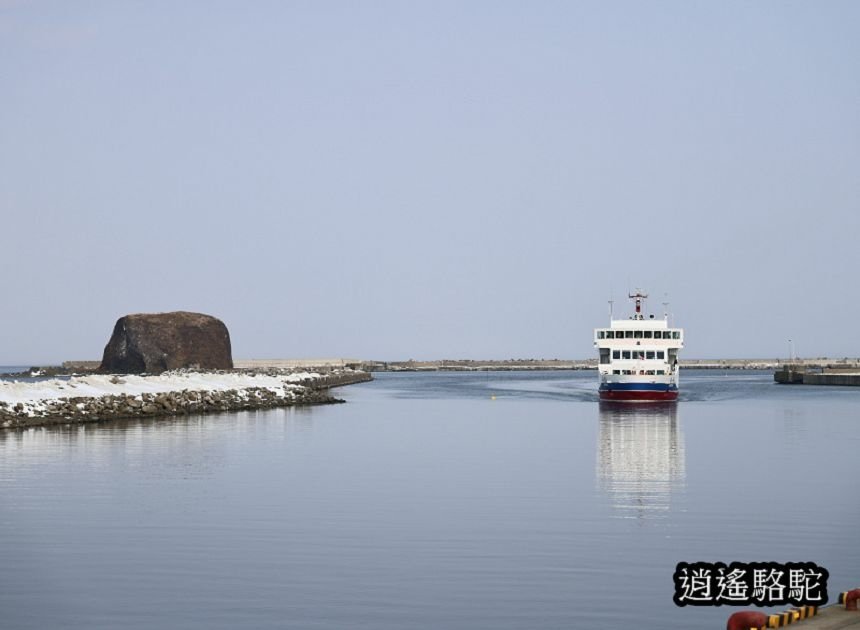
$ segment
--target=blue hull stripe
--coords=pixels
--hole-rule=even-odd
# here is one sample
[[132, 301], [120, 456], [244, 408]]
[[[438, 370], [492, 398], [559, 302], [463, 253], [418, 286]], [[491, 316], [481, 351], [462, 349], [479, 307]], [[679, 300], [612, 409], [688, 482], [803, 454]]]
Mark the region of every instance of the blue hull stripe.
[[658, 392], [677, 391], [677, 387], [673, 385], [654, 383], [604, 383], [599, 386], [599, 391], [654, 391]]

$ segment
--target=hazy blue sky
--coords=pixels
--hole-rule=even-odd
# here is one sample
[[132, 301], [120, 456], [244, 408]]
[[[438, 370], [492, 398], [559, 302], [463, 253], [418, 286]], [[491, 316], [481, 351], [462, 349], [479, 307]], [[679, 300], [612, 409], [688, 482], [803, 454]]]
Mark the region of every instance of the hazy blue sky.
[[0, 365], [100, 357], [116, 319], [126, 313], [189, 309], [219, 316], [230, 328], [235, 357], [348, 356], [383, 359], [433, 358], [590, 357], [592, 328], [605, 324], [608, 298], [639, 284], [661, 298], [668, 292], [676, 322], [688, 331], [687, 357], [785, 357], [791, 337], [800, 355], [859, 356], [860, 204], [860, 2], [37, 2], [0, 0], [0, 226], [2, 230]]

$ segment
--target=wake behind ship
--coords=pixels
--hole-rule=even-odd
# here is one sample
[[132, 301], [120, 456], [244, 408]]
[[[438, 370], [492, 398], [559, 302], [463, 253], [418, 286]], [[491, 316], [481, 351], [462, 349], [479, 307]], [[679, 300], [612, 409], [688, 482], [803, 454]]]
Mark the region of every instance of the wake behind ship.
[[643, 303], [648, 295], [638, 290], [628, 296], [635, 304], [635, 311], [628, 319], [616, 320], [610, 315], [610, 327], [595, 329], [594, 343], [599, 352], [599, 395], [601, 400], [629, 402], [677, 401], [679, 380], [678, 353], [683, 346], [683, 329], [669, 328], [667, 312], [659, 320], [652, 314], [646, 317], [643, 311]]

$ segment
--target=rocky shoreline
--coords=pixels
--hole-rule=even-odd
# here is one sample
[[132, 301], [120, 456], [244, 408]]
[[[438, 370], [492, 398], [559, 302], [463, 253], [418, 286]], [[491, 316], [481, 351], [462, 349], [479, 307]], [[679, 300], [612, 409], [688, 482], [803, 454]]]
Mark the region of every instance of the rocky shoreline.
[[[124, 375], [75, 377], [65, 380], [28, 382], [6, 381], [0, 383], [0, 429], [14, 429], [49, 425], [85, 423], [134, 418], [146, 418], [274, 408], [291, 406], [328, 404], [345, 402], [330, 395], [330, 388], [371, 380], [372, 376], [365, 371], [338, 370], [325, 374], [276, 370], [205, 373], [181, 371], [157, 376], [128, 376]], [[85, 395], [64, 395], [68, 390], [81, 389]]]

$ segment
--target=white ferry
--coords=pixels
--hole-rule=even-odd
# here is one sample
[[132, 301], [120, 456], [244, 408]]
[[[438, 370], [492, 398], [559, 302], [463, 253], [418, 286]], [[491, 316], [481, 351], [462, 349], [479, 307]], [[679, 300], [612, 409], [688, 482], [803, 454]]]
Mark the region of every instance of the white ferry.
[[629, 298], [635, 301], [635, 312], [627, 319], [613, 320], [610, 309], [610, 327], [595, 329], [594, 343], [599, 352], [599, 394], [601, 400], [633, 402], [672, 401], [677, 400], [679, 379], [678, 354], [683, 345], [684, 337], [682, 329], [669, 327], [668, 314], [664, 312], [663, 319], [656, 319], [653, 314], [646, 316], [643, 312], [643, 301], [649, 296], [638, 289]]

